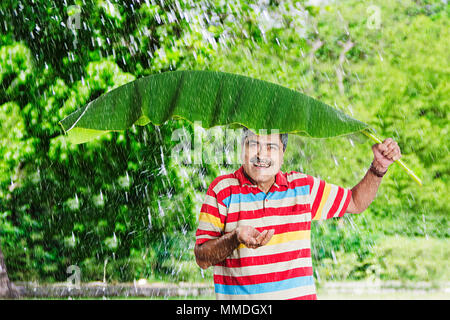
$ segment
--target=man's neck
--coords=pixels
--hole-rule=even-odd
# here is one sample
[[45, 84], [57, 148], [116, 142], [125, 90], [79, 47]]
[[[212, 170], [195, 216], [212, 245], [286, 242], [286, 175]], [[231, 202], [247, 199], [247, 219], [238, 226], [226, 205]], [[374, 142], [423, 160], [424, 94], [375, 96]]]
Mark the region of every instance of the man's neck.
[[274, 178], [272, 182], [264, 182], [266, 183], [257, 184], [258, 188], [262, 191], [267, 194], [271, 188], [275, 181], [275, 180]]

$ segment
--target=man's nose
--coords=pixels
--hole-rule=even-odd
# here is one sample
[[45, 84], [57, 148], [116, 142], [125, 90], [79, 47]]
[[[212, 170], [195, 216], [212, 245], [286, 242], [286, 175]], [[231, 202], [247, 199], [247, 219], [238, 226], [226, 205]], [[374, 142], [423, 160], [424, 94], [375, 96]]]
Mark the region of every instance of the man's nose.
[[259, 144], [258, 143], [256, 153], [258, 157], [262, 152], [262, 146], [263, 145]]
[[266, 146], [262, 144], [258, 144], [257, 151], [256, 150], [256, 154], [259, 158], [260, 155], [263, 155], [267, 154], [267, 150]]

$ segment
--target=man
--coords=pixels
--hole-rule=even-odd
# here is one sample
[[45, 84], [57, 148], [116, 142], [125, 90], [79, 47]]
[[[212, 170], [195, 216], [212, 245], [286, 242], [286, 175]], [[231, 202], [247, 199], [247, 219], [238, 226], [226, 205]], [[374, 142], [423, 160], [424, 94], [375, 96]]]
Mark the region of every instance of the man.
[[196, 236], [195, 254], [197, 263], [203, 270], [214, 265], [214, 278], [216, 297], [220, 299], [316, 299], [311, 257], [310, 236], [311, 221], [343, 216], [344, 213], [362, 213], [374, 199], [383, 176], [390, 165], [401, 157], [400, 149], [394, 139], [386, 139], [383, 143], [372, 146], [374, 157], [372, 164], [362, 180], [353, 189], [347, 189], [327, 183], [317, 178], [297, 172], [284, 173], [280, 171], [287, 143], [287, 134], [257, 135], [244, 127], [242, 149], [243, 165], [233, 173], [217, 177], [208, 188], [199, 218], [199, 224]]

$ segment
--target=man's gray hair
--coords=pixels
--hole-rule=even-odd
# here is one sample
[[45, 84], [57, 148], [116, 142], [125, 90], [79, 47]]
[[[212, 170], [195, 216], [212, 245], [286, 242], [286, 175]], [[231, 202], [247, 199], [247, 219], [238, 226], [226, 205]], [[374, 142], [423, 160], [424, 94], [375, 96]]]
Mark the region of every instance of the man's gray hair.
[[[280, 139], [283, 145], [283, 152], [286, 150], [288, 141], [288, 133], [282, 133], [284, 134], [280, 134]], [[242, 143], [243, 144], [248, 136], [255, 133], [247, 128], [248, 127], [243, 126]]]

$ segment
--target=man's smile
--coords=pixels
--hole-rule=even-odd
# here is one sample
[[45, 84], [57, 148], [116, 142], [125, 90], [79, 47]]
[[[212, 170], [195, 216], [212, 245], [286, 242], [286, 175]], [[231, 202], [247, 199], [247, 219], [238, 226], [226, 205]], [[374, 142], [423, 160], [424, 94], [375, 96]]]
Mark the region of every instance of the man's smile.
[[259, 163], [254, 163], [253, 166], [257, 168], [269, 168], [270, 166], [269, 164]]
[[264, 161], [258, 158], [254, 158], [249, 161], [253, 164], [253, 166], [256, 168], [260, 169], [265, 168], [269, 168], [271, 166], [271, 162], [270, 160]]

